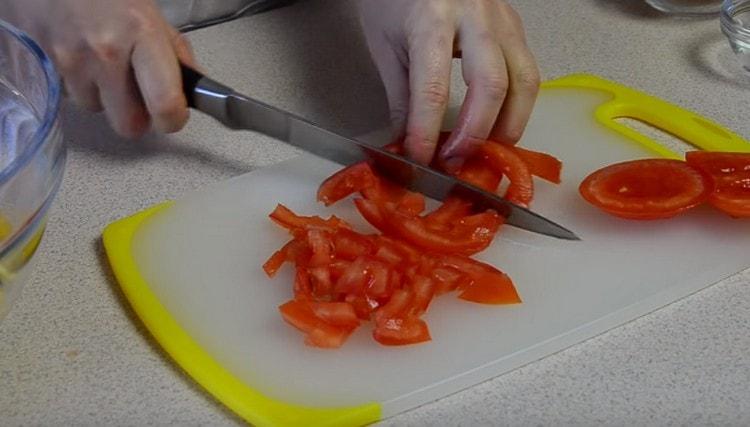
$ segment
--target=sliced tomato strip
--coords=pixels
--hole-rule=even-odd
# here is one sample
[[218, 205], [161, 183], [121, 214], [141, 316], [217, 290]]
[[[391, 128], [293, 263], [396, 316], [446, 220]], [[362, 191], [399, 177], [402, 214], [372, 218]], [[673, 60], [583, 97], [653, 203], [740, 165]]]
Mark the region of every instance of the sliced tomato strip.
[[669, 218], [687, 210], [707, 200], [712, 189], [710, 178], [681, 161], [668, 159], [642, 159], [618, 163], [599, 169], [585, 178], [580, 185], [579, 190], [584, 199], [593, 205], [606, 212], [621, 218], [647, 220]]
[[509, 178], [510, 183], [504, 197], [510, 201], [522, 206], [528, 207], [533, 197], [534, 188], [532, 176], [526, 163], [515, 153], [513, 149], [502, 144], [494, 143], [486, 143], [481, 146], [479, 150], [480, 155], [484, 156], [490, 167], [500, 172]]
[[714, 189], [708, 200], [713, 206], [731, 216], [737, 218], [750, 218], [750, 153], [735, 153], [694, 151], [686, 153], [686, 161], [690, 166], [707, 174], [712, 178]]
[[553, 183], [558, 184], [561, 182], [562, 161], [548, 154], [527, 149], [517, 146], [513, 146], [512, 149], [527, 165], [531, 174], [539, 177]]
[[306, 227], [313, 227], [327, 229], [336, 229], [341, 227], [350, 228], [348, 224], [342, 220], [334, 216], [327, 219], [323, 219], [317, 216], [313, 216], [307, 217], [298, 215], [283, 205], [279, 204], [269, 216], [276, 223], [289, 230], [302, 229]]
[[319, 188], [317, 196], [318, 200], [328, 206], [352, 194], [377, 185], [378, 179], [370, 166], [367, 162], [360, 162], [342, 169], [324, 181]]
[[311, 302], [310, 306], [315, 316], [334, 326], [356, 327], [360, 323], [355, 310], [352, 304], [345, 302]]

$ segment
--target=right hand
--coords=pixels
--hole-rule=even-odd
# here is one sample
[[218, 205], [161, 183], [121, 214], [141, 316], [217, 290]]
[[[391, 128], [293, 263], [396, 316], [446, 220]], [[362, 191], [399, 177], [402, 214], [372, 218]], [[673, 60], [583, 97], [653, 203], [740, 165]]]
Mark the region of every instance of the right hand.
[[195, 67], [195, 62], [189, 42], [164, 19], [153, 0], [0, 0], [0, 15], [32, 36], [53, 59], [62, 77], [67, 94], [79, 104], [92, 111], [104, 111], [115, 132], [125, 137], [138, 137], [152, 126], [156, 131], [175, 132], [184, 126], [189, 116], [186, 100], [182, 92], [179, 62]]

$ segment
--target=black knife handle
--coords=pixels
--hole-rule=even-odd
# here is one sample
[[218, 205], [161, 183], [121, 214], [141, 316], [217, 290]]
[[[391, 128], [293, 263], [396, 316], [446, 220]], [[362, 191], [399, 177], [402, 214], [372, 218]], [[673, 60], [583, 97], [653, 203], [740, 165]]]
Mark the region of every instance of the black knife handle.
[[183, 92], [186, 98], [189, 107], [196, 108], [196, 89], [201, 79], [205, 77], [203, 74], [184, 64], [180, 64], [180, 68], [182, 79]]

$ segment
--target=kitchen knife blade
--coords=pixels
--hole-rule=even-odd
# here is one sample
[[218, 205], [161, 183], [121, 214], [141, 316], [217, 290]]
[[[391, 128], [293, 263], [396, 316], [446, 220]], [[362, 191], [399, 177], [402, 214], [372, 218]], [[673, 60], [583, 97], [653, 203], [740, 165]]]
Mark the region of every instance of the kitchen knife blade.
[[211, 116], [230, 128], [256, 131], [288, 143], [303, 150], [345, 166], [364, 160], [369, 161], [379, 173], [412, 191], [419, 192], [434, 199], [443, 200], [449, 195], [457, 195], [471, 201], [477, 209], [493, 209], [506, 218], [506, 224], [540, 234], [568, 240], [580, 240], [572, 231], [542, 216], [493, 194], [370, 144], [340, 135], [290, 113], [243, 95], [183, 65], [182, 69], [183, 89], [190, 106]]

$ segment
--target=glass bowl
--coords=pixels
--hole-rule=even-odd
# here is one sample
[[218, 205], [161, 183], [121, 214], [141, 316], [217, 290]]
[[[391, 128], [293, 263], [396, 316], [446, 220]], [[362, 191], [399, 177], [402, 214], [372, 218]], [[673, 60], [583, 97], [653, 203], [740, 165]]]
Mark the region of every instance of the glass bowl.
[[646, 2], [654, 8], [662, 12], [680, 15], [691, 16], [718, 14], [722, 4], [722, 0], [646, 0]]
[[722, 7], [720, 20], [722, 31], [728, 39], [731, 47], [745, 70], [750, 72], [750, 0], [725, 0]]
[[58, 119], [61, 91], [59, 79], [50, 60], [36, 43], [19, 30], [0, 19], [0, 321], [4, 318], [28, 277], [33, 267], [36, 251], [45, 229], [48, 210], [58, 190], [63, 174], [66, 154]]

